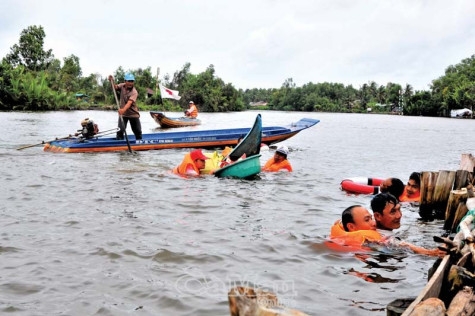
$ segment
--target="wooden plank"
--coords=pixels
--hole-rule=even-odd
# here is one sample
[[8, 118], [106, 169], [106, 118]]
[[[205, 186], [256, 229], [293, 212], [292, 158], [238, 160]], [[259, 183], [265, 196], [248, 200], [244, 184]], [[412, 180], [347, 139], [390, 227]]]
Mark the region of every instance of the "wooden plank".
[[411, 304], [401, 316], [409, 316], [412, 312], [416, 306], [418, 304], [428, 298], [433, 297], [437, 298], [439, 296], [445, 274], [445, 273], [450, 266], [450, 256], [446, 255], [441, 262], [439, 266], [436, 271], [423, 289], [419, 295]]

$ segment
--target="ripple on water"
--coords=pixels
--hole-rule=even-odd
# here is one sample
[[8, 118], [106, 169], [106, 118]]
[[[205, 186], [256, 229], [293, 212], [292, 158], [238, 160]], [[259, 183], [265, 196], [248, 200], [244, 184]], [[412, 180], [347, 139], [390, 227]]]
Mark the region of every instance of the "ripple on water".
[[110, 259], [117, 259], [122, 257], [121, 255], [114, 252], [108, 251], [103, 248], [98, 248], [97, 250], [92, 253], [91, 254], [91, 255], [104, 256]]
[[178, 253], [164, 249], [161, 250], [153, 256], [153, 260], [162, 263], [172, 263], [176, 264], [191, 263], [216, 263], [222, 261], [222, 257], [215, 255], [202, 254], [192, 255], [182, 253]]
[[6, 294], [11, 298], [13, 298], [19, 296], [31, 295], [37, 293], [38, 293], [44, 289], [44, 287], [40, 285], [34, 284], [30, 284], [22, 282], [9, 282], [1, 284], [0, 285], [1, 290], [2, 288], [2, 293]]
[[15, 253], [20, 251], [20, 249], [15, 247], [4, 246], [0, 246], [0, 254], [5, 253]]

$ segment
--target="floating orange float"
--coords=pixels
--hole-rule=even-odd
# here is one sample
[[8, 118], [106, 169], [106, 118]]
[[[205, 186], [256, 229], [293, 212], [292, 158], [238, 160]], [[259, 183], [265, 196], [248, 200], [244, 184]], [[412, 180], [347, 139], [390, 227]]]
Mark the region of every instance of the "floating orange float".
[[380, 184], [385, 180], [374, 178], [357, 177], [353, 178], [344, 179], [341, 183], [341, 189], [349, 193], [362, 194], [376, 194], [380, 193]]

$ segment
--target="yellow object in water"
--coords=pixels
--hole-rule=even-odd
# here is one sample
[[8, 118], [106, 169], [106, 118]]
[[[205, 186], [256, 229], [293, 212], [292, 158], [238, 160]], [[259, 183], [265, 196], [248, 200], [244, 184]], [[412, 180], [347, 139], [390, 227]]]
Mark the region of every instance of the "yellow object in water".
[[216, 170], [220, 168], [219, 166], [224, 157], [216, 151], [212, 153], [204, 153], [205, 156], [209, 158], [210, 159], [205, 160], [205, 168], [200, 170], [200, 174], [210, 174], [211, 171]]

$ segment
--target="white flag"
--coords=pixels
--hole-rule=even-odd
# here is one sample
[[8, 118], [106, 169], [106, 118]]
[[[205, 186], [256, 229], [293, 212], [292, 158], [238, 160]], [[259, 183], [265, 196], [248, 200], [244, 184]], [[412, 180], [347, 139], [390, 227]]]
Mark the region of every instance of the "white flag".
[[179, 91], [169, 89], [159, 84], [160, 91], [161, 95], [161, 98], [168, 98], [178, 100], [182, 99], [181, 98], [181, 96], [179, 96]]

